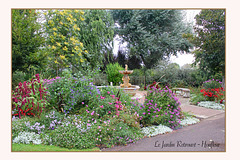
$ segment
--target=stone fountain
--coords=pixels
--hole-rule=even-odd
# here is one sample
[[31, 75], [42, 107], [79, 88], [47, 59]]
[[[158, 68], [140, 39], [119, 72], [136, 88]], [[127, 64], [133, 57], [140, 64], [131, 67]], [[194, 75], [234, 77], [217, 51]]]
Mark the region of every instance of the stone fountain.
[[123, 71], [119, 71], [120, 74], [123, 74], [123, 79], [122, 77], [123, 83], [122, 85], [121, 83], [119, 88], [124, 90], [126, 92], [134, 96], [136, 95], [136, 90], [137, 92], [140, 88], [140, 87], [136, 85], [132, 85], [129, 83], [130, 77], [129, 79], [129, 74], [132, 74], [133, 72], [133, 70], [126, 70], [128, 69], [128, 65], [126, 63], [125, 68], [125, 70]]
[[[122, 77], [123, 82], [124, 83], [119, 85], [121, 86], [112, 86], [112, 84], [110, 81], [110, 87], [115, 87], [119, 89], [121, 89], [125, 92], [130, 94], [134, 97], [131, 97], [132, 100], [137, 100], [142, 98], [143, 96], [140, 94], [136, 92], [141, 88], [137, 85], [131, 85], [129, 82], [130, 79], [128, 75], [133, 73], [133, 70], [128, 70], [127, 71], [128, 67], [129, 66], [125, 65], [125, 70], [121, 71], [118, 72], [122, 74], [123, 74], [123, 79]], [[105, 86], [97, 86], [97, 88], [103, 88], [107, 86]]]

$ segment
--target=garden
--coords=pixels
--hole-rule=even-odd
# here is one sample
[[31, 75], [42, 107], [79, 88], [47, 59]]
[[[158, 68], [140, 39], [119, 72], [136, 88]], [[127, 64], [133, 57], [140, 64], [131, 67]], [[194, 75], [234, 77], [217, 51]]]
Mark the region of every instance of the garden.
[[[225, 110], [225, 96], [224, 71], [222, 67], [214, 66], [217, 61], [213, 62], [206, 57], [205, 53], [200, 54], [201, 50], [196, 50], [196, 62], [202, 62], [204, 58], [211, 64], [207, 67], [206, 63], [199, 65], [186, 65], [182, 67], [163, 58], [181, 50], [187, 52], [191, 48], [199, 44], [195, 42], [200, 37], [194, 37], [182, 22], [179, 16], [180, 10], [52, 10], [29, 10], [13, 9], [12, 14], [12, 45], [12, 105], [12, 151], [99, 151], [103, 148], [108, 148], [119, 145], [126, 145], [144, 138], [168, 133], [188, 125], [198, 123], [199, 119], [181, 110], [181, 103], [177, 94], [173, 93], [172, 88], [177, 87], [190, 88], [190, 102], [196, 106], [221, 110]], [[141, 87], [139, 91], [146, 93], [142, 103], [139, 99], [134, 99], [132, 95], [120, 88], [114, 87], [121, 85], [123, 76], [118, 72], [124, 69], [126, 63], [133, 72], [130, 76], [130, 82]], [[160, 27], [156, 26], [146, 43], [142, 44], [142, 39], [136, 39], [147, 32], [138, 33], [138, 29], [130, 31], [132, 26], [141, 24], [144, 29], [149, 29], [156, 21], [154, 16], [165, 18], [169, 18], [168, 25]], [[112, 54], [112, 48], [113, 38], [118, 34], [124, 35], [123, 42], [128, 40], [129, 50], [119, 49], [117, 56]], [[159, 38], [158, 32], [163, 32], [162, 43], [166, 45], [162, 48], [157, 48], [158, 43], [151, 39]], [[175, 36], [175, 40], [170, 38], [173, 44], [166, 44], [164, 38], [169, 38]], [[147, 50], [142, 53], [143, 48], [137, 48], [143, 44]], [[172, 35], [164, 35], [167, 28]], [[197, 16], [204, 16], [207, 10], [202, 12]], [[146, 20], [143, 22], [135, 17], [140, 17]], [[213, 16], [220, 15], [213, 10]], [[114, 23], [118, 23], [120, 27], [114, 27]], [[126, 25], [126, 20], [131, 22]], [[151, 58], [155, 56], [160, 58]], [[123, 14], [128, 16], [122, 17]]]

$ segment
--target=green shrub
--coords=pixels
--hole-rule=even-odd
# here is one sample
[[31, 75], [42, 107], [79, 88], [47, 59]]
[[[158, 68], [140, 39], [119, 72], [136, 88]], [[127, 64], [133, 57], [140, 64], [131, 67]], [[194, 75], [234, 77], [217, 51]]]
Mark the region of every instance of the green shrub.
[[207, 89], [211, 88], [209, 89], [220, 88], [222, 87], [222, 82], [220, 80], [216, 79], [217, 80], [213, 79], [210, 79], [204, 82], [203, 83], [203, 88]]
[[110, 82], [108, 83], [113, 82], [113, 85], [119, 85], [119, 81], [120, 82], [122, 83], [122, 79], [123, 75], [119, 73], [120, 70], [124, 70], [123, 66], [122, 68], [118, 63], [111, 64], [111, 63], [107, 65], [106, 68], [105, 73], [106, 71], [108, 82]]

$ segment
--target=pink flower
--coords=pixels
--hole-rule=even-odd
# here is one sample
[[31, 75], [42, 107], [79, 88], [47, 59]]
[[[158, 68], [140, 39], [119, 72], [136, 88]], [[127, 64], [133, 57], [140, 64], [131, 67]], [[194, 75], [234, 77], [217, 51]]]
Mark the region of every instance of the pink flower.
[[107, 93], [110, 94], [109, 90]]
[[147, 114], [145, 113], [144, 111], [143, 115]]
[[116, 96], [114, 95], [109, 95], [113, 98]]
[[84, 102], [81, 103], [84, 104]]
[[103, 105], [99, 106], [102, 108], [103, 108]]
[[100, 96], [101, 99], [105, 99], [105, 97]]
[[108, 111], [109, 115], [111, 112], [112, 111]]
[[88, 109], [87, 111], [86, 109], [87, 113], [89, 113]]
[[102, 126], [98, 126], [98, 129], [102, 128], [100, 127]]
[[108, 102], [111, 106], [113, 104], [109, 102]]
[[95, 111], [94, 111], [90, 114], [93, 115]]
[[155, 116], [158, 117], [158, 115]]
[[116, 115], [119, 116], [119, 111], [118, 112], [117, 110]]

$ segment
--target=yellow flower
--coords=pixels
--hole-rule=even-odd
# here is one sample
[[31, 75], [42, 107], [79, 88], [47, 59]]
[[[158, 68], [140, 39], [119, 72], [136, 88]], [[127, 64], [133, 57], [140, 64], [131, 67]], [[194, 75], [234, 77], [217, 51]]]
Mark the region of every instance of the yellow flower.
[[62, 35], [61, 34], [61, 38], [64, 40], [66, 37]]
[[76, 17], [75, 19], [74, 17], [73, 21], [77, 21]]
[[76, 40], [74, 39], [76, 38], [72, 37], [69, 39], [74, 42]]
[[81, 42], [80, 41], [80, 46], [83, 47], [83, 43]]
[[70, 13], [69, 16], [70, 18], [74, 18], [73, 17]]
[[88, 53], [88, 51], [86, 49], [84, 52]]
[[57, 46], [61, 46], [62, 45], [58, 42], [56, 42]]
[[55, 40], [53, 39], [51, 39], [51, 41], [53, 44]]
[[68, 45], [69, 43], [68, 42], [64, 42], [64, 44]]
[[47, 58], [50, 60], [53, 58], [49, 57]]
[[63, 22], [60, 21], [59, 23], [62, 25], [63, 25]]
[[80, 11], [78, 10], [74, 10], [75, 13], [78, 13]]
[[55, 37], [57, 34], [56, 32], [53, 33]]
[[80, 59], [80, 62], [83, 63], [85, 61], [82, 59]]
[[63, 15], [63, 12], [62, 11], [58, 12], [62, 15]]
[[57, 64], [58, 64], [58, 61], [57, 60], [53, 61]]
[[74, 56], [74, 54], [71, 54], [71, 56]]
[[70, 21], [72, 20], [68, 17], [67, 20]]
[[85, 13], [83, 11], [79, 11], [81, 12], [79, 13], [83, 15]]
[[76, 24], [72, 27], [76, 30], [77, 29], [77, 25]]
[[80, 54], [79, 52], [78, 56], [82, 56], [81, 52]]
[[65, 59], [65, 56], [64, 55], [60, 55], [61, 60], [62, 59]]
[[82, 21], [86, 20], [82, 17], [80, 17], [80, 20]]
[[52, 46], [52, 49], [56, 49], [56, 47], [54, 46]]
[[62, 49], [66, 51], [69, 49], [66, 47], [66, 46]]
[[57, 31], [57, 28], [53, 28], [54, 31]]
[[80, 28], [78, 26], [77, 30], [80, 31]]

